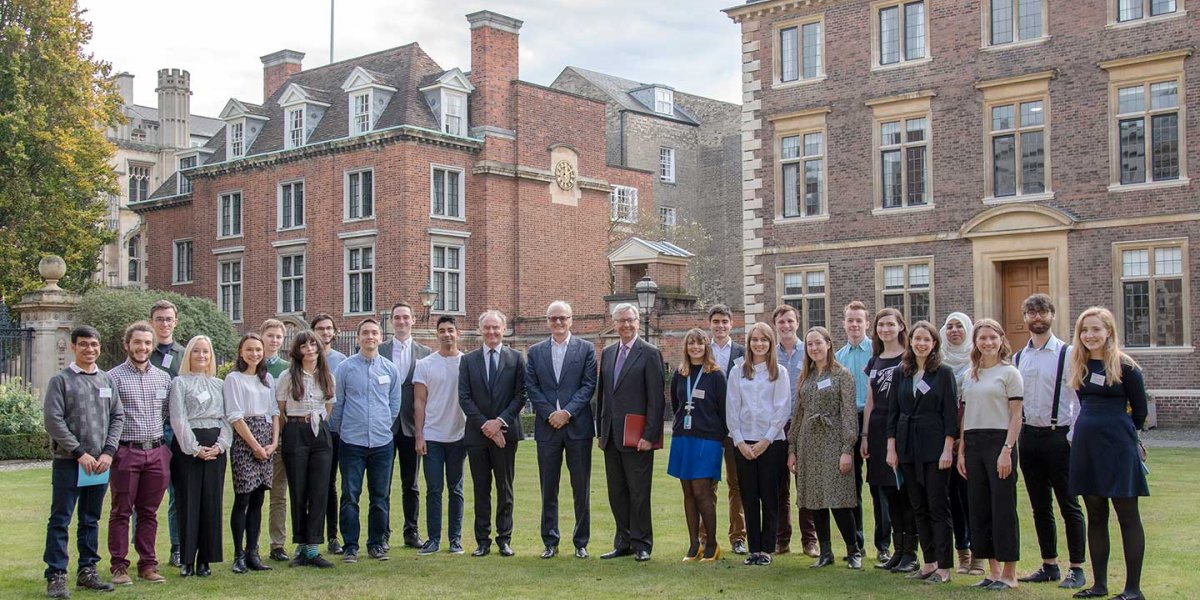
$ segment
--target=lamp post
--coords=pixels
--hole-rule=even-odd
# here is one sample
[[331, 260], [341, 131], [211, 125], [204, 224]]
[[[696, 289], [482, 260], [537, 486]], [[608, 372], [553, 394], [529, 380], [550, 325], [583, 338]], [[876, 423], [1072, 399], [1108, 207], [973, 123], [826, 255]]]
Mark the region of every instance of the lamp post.
[[645, 334], [648, 340], [650, 333], [649, 314], [654, 308], [658, 291], [658, 285], [647, 275], [640, 279], [635, 286], [639, 306], [643, 315]]
[[428, 321], [431, 314], [431, 308], [436, 300], [438, 294], [432, 287], [431, 285], [427, 284], [423, 289], [418, 292], [422, 305], [425, 309], [425, 318], [428, 326]]

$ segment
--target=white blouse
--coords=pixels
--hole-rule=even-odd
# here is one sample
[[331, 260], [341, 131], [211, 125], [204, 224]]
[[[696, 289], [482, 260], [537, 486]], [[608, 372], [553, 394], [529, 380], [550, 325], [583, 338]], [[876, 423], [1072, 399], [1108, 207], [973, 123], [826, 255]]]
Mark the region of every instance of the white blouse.
[[791, 406], [791, 387], [787, 369], [781, 364], [778, 368], [778, 377], [770, 382], [766, 363], [754, 364], [754, 379], [746, 379], [742, 370], [743, 359], [738, 359], [730, 372], [726, 402], [726, 419], [730, 437], [736, 445], [746, 441], [785, 440], [784, 428], [790, 418]]
[[223, 391], [226, 415], [227, 420], [231, 424], [249, 417], [273, 417], [279, 414], [278, 407], [274, 401], [274, 395], [271, 387], [265, 385], [255, 376], [233, 371], [226, 376], [223, 385]]

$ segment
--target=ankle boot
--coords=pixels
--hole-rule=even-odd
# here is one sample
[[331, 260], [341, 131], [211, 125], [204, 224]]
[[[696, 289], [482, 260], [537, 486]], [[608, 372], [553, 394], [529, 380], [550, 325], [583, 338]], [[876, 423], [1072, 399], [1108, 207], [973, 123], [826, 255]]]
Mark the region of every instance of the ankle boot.
[[971, 564], [971, 557], [969, 549], [963, 549], [957, 551], [958, 557], [958, 565], [955, 572], [959, 574], [967, 574], [970, 572]]
[[232, 565], [232, 572], [236, 574], [242, 574], [247, 572], [246, 560], [246, 556], [244, 552], [237, 552]]
[[892, 554], [889, 560], [883, 563], [876, 564], [874, 568], [890, 571], [900, 564], [903, 558], [903, 554], [898, 547], [896, 552]]
[[250, 548], [245, 555], [245, 563], [249, 570], [256, 571], [261, 571], [272, 570], [271, 566], [263, 564], [258, 553], [258, 548]]

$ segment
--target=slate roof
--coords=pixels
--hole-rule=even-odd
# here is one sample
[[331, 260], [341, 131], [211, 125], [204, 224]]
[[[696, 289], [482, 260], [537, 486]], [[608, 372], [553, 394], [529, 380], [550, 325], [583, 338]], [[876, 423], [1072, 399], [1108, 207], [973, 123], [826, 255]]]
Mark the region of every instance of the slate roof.
[[153, 200], [175, 196], [177, 195], [178, 185], [177, 186], [178, 173], [176, 172], [166, 179], [146, 200]]
[[[217, 133], [225, 125], [222, 120], [193, 114], [191, 117], [191, 133], [198, 136], [211, 137]], [[135, 113], [141, 120], [159, 122], [159, 113], [158, 108], [134, 104], [126, 107], [128, 111]]]
[[678, 101], [674, 105], [674, 114], [669, 116], [657, 112], [636, 99], [630, 92], [655, 85], [648, 84], [568, 65], [564, 70], [570, 70], [591, 83], [609, 96], [624, 109], [644, 114], [666, 118], [671, 118], [691, 124], [700, 125], [699, 119], [682, 107]]

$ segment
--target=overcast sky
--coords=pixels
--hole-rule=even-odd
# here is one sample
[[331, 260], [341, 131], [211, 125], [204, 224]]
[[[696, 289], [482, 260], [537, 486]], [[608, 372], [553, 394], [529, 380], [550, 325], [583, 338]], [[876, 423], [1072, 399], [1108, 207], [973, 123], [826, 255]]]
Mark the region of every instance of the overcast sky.
[[[338, 61], [416, 41], [441, 67], [469, 69], [469, 27], [464, 15], [484, 8], [525, 21], [520, 34], [521, 79], [548, 86], [565, 66], [577, 66], [649, 83], [663, 83], [682, 91], [734, 102], [740, 102], [740, 29], [719, 10], [741, 3], [731, 0], [336, 0], [334, 61]], [[216, 117], [230, 96], [256, 103], [261, 102], [261, 56], [285, 48], [305, 52], [305, 69], [329, 64], [329, 0], [206, 0], [188, 3], [158, 0], [79, 0], [95, 30], [89, 50], [113, 65], [114, 72], [129, 71], [135, 75], [135, 103], [156, 106], [156, 71], [167, 66], [189, 70], [192, 84], [192, 113]]]

